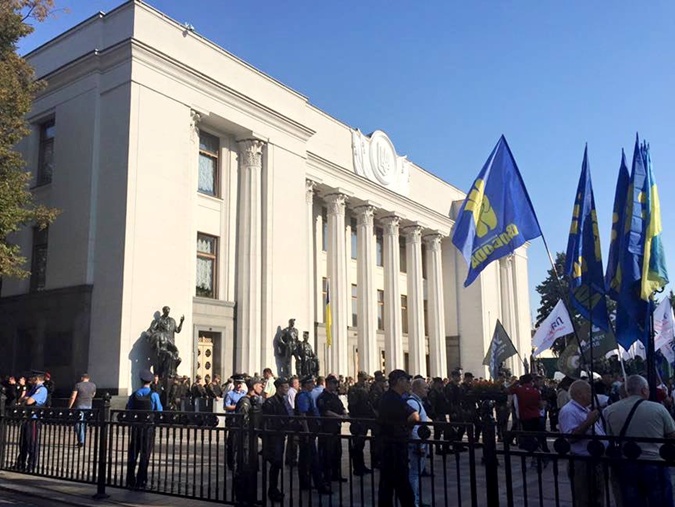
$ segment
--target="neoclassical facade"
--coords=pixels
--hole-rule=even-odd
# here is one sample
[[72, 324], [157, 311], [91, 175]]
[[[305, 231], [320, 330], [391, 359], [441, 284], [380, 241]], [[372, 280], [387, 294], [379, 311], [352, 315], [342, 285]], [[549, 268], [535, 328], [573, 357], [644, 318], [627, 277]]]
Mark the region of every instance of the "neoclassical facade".
[[[308, 99], [140, 1], [131, 0], [107, 14], [97, 14], [30, 53], [27, 58], [49, 85], [37, 98], [29, 118], [34, 132], [19, 146], [34, 176], [33, 191], [37, 200], [63, 210], [46, 232], [27, 228], [13, 238], [25, 251], [32, 273], [29, 280], [3, 280], [0, 302], [0, 371], [41, 368], [69, 382], [78, 371], [88, 370], [97, 385], [123, 393], [132, 387], [135, 371], [147, 365], [149, 351], [143, 333], [166, 304], [175, 319], [186, 318], [176, 343], [183, 360], [179, 374], [253, 372], [276, 366], [275, 338], [293, 317], [301, 337], [306, 332], [324, 371], [353, 375], [359, 370], [405, 368], [416, 374], [445, 377], [456, 366], [485, 376], [482, 361], [499, 318], [521, 352], [529, 350], [530, 324], [526, 248], [489, 266], [470, 288], [463, 288], [467, 265], [449, 241], [453, 218], [464, 193], [401, 156], [382, 130], [366, 135], [313, 106]], [[324, 311], [329, 297], [332, 313], [332, 346], [328, 346]]]

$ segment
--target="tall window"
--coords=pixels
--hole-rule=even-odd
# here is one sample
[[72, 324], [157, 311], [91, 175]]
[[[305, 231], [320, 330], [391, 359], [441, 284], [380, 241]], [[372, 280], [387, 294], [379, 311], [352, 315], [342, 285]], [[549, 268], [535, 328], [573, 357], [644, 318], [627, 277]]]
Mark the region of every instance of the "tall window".
[[322, 206], [322, 250], [327, 252], [328, 234], [328, 223], [327, 208]]
[[427, 260], [426, 251], [426, 247], [423, 243], [421, 247], [422, 273], [422, 277], [427, 280], [427, 265], [426, 258]]
[[218, 186], [219, 160], [220, 142], [217, 137], [202, 131], [199, 132], [199, 160], [198, 183], [198, 191], [204, 194], [214, 196], [218, 196]]
[[358, 292], [357, 285], [353, 284], [351, 286], [351, 292], [352, 314], [352, 327], [357, 327], [358, 323]]
[[44, 290], [46, 281], [46, 272], [48, 253], [48, 228], [41, 229], [38, 227], [33, 227], [33, 238], [32, 257], [31, 268], [30, 291], [39, 291]]
[[384, 330], [384, 290], [377, 290], [377, 330]]
[[424, 335], [428, 337], [429, 331], [428, 310], [428, 300], [426, 299], [424, 300], [423, 301], [423, 313], [424, 331]]
[[376, 266], [383, 266], [383, 229], [380, 227], [376, 227]]
[[37, 185], [42, 185], [51, 183], [53, 174], [54, 164], [54, 149], [55, 127], [55, 119], [50, 119], [40, 125], [40, 140], [38, 162], [37, 181]]
[[408, 333], [408, 316], [407, 299], [407, 295], [401, 295], [401, 308], [402, 330], [405, 335]]
[[196, 288], [196, 295], [200, 297], [213, 298], [217, 297], [216, 285], [217, 265], [217, 238], [215, 237], [203, 234], [198, 234], [197, 241], [197, 265]]
[[407, 273], [407, 267], [406, 244], [406, 240], [404, 236], [399, 236], [399, 243], [400, 265], [400, 273]]
[[357, 243], [357, 220], [354, 218], [350, 218], [351, 240], [351, 259], [357, 259], [358, 244]]

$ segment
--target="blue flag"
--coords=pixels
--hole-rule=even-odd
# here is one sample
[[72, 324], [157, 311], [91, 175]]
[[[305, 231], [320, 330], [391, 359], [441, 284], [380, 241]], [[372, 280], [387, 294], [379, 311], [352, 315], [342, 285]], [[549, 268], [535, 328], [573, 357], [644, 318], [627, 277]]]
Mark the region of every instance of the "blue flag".
[[527, 241], [541, 235], [540, 227], [530, 200], [515, 161], [504, 136], [502, 135], [472, 186], [459, 211], [452, 233], [452, 242], [462, 253], [469, 267], [468, 276], [463, 286], [468, 287], [488, 264], [511, 253]]
[[644, 206], [646, 214], [644, 221], [644, 248], [641, 283], [641, 298], [648, 301], [654, 292], [662, 289], [669, 282], [665, 261], [665, 254], [661, 237], [662, 229], [660, 203], [657, 186], [654, 180], [649, 145], [643, 144], [642, 153], [646, 169], [646, 175], [644, 189]]
[[622, 149], [622, 155], [615, 193], [612, 220], [611, 239], [605, 281], [607, 293], [614, 301], [618, 298], [621, 282], [621, 272], [619, 264], [621, 244], [623, 236], [625, 221], [626, 203], [630, 178], [628, 170], [624, 151]]
[[565, 272], [569, 279], [570, 294], [571, 302], [583, 317], [602, 330], [608, 331], [610, 327], [605, 296], [605, 285], [598, 225], [587, 152], [585, 147], [581, 173], [574, 205], [566, 256]]
[[617, 296], [616, 331], [617, 342], [627, 351], [636, 340], [644, 340], [646, 318], [648, 313], [648, 304], [640, 298], [641, 289], [642, 263], [644, 252], [644, 243], [645, 220], [647, 213], [644, 192], [646, 181], [646, 165], [638, 138], [636, 137], [630, 180], [627, 195], [624, 220], [624, 228], [619, 251], [619, 292]]

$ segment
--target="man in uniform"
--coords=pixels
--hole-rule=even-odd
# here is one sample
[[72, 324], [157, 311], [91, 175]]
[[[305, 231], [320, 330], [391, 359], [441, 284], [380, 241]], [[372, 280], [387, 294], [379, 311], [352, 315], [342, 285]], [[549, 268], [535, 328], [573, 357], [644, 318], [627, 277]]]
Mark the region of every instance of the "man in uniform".
[[324, 483], [321, 465], [318, 458], [315, 435], [319, 430], [318, 411], [311, 394], [315, 386], [314, 379], [310, 374], [300, 380], [301, 390], [297, 395], [295, 401], [295, 414], [301, 418], [301, 433], [299, 437], [299, 458], [298, 469], [300, 490], [310, 490], [312, 479], [315, 487], [321, 494], [331, 494], [330, 484]]
[[[146, 487], [148, 466], [154, 447], [154, 420], [134, 422], [130, 429], [130, 438], [128, 446], [126, 486], [133, 489], [142, 489]], [[163, 408], [158, 394], [151, 391], [150, 385], [153, 380], [153, 374], [148, 370], [141, 370], [140, 379], [143, 385], [130, 396], [126, 406], [127, 410], [155, 411], [162, 412]], [[138, 474], [135, 473], [138, 461]]]
[[260, 396], [263, 389], [263, 380], [255, 377], [250, 379], [246, 382], [247, 388], [247, 394], [238, 400], [235, 410], [237, 417], [235, 426], [240, 432], [236, 440], [235, 457], [235, 469], [234, 480], [235, 498], [244, 506], [253, 506], [257, 500], [257, 467], [258, 453], [257, 448], [258, 438], [255, 432], [260, 427], [261, 400]]
[[[225, 398], [224, 404], [225, 414], [234, 414], [238, 401], [248, 393], [244, 385], [245, 379], [243, 375], [235, 374], [233, 377], [234, 388], [228, 392]], [[234, 468], [234, 432], [229, 431], [227, 436], [226, 447], [226, 462], [228, 469], [233, 470]], [[227, 417], [225, 421], [228, 428], [232, 426], [232, 418]]]
[[420, 414], [405, 402], [404, 396], [410, 393], [411, 388], [410, 377], [405, 371], [396, 369], [389, 373], [389, 389], [383, 394], [378, 407], [378, 423], [383, 441], [380, 480], [378, 490], [378, 507], [393, 507], [393, 496], [395, 491], [402, 507], [415, 507], [415, 501], [414, 494], [409, 479], [408, 446], [410, 435], [411, 426], [420, 421]]
[[[76, 383], [71, 394], [68, 409], [85, 410], [91, 410], [93, 406], [93, 399], [96, 393], [96, 385], [90, 381], [89, 373], [84, 373], [81, 377], [80, 382]], [[76, 447], [83, 447], [85, 443], [86, 425], [84, 421], [85, 417], [85, 412], [80, 412], [78, 415], [79, 422], [75, 424], [75, 431], [77, 439]]]
[[[369, 401], [375, 417], [377, 418], [378, 414], [378, 409], [380, 400], [387, 388], [386, 379], [383, 372], [379, 370], [374, 372], [374, 379], [369, 391]], [[372, 440], [371, 441], [371, 460], [372, 468], [380, 468], [382, 446], [382, 441], [380, 435], [380, 426], [376, 423], [371, 429]]]
[[279, 476], [283, 463], [285, 436], [283, 432], [288, 427], [288, 413], [284, 399], [289, 389], [288, 381], [284, 377], [280, 377], [275, 380], [276, 393], [271, 397], [266, 399], [262, 407], [263, 414], [270, 417], [265, 420], [265, 432], [263, 436], [263, 456], [270, 463], [268, 479], [268, 497], [271, 502], [282, 502], [285, 496], [279, 489]]
[[[445, 386], [444, 391], [446, 399], [450, 423], [464, 423], [465, 421], [462, 404], [462, 390], [460, 389], [461, 377], [461, 372], [455, 369], [451, 374], [450, 382]], [[453, 440], [462, 441], [464, 434], [464, 427], [459, 427], [455, 428], [451, 428], [445, 435], [446, 440]], [[461, 451], [462, 446], [457, 446], [454, 450]]]
[[[357, 383], [350, 387], [348, 393], [348, 405], [350, 417], [361, 419], [373, 419], [374, 415], [369, 396], [369, 387], [367, 384], [368, 375], [364, 370], [357, 373]], [[366, 467], [364, 457], [365, 437], [369, 429], [367, 421], [359, 421], [357, 422], [352, 422], [351, 432], [353, 437], [350, 441], [350, 450], [354, 476], [362, 476], [373, 472]]]
[[[444, 425], [448, 411], [447, 402], [443, 389], [443, 379], [439, 377], [434, 377], [427, 398], [428, 402], [432, 408], [431, 414], [428, 414], [436, 424], [434, 426], [434, 432], [433, 439], [439, 441], [443, 439], [444, 429]], [[438, 444], [437, 449], [437, 454], [442, 454], [446, 452], [445, 447]]]
[[[34, 472], [36, 467], [39, 453], [39, 441], [40, 423], [37, 418], [37, 414], [32, 414], [22, 423], [21, 430], [20, 451], [17, 459], [16, 468], [20, 471]], [[47, 404], [48, 392], [44, 384], [44, 376], [41, 374], [33, 374], [27, 379], [30, 387], [25, 397], [21, 398], [20, 403], [31, 408], [42, 408]]]
[[326, 376], [326, 387], [317, 400], [317, 405], [320, 415], [324, 418], [322, 422], [322, 432], [327, 434], [319, 437], [319, 455], [324, 471], [324, 480], [328, 483], [332, 481], [347, 482], [346, 478], [342, 477], [341, 468], [342, 449], [340, 436], [341, 422], [347, 417], [345, 408], [337, 393], [339, 381], [333, 374]]

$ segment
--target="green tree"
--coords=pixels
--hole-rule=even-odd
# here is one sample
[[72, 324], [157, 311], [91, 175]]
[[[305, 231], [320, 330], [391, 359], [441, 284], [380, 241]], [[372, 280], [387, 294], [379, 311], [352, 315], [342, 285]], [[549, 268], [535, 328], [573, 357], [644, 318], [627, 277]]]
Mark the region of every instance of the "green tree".
[[35, 203], [29, 185], [31, 175], [24, 170], [25, 161], [15, 149], [16, 144], [29, 133], [29, 127], [25, 119], [36, 93], [44, 87], [44, 83], [35, 80], [33, 68], [17, 53], [17, 44], [20, 39], [33, 31], [30, 20], [43, 21], [53, 9], [53, 0], [0, 0], [0, 277], [25, 277], [30, 273], [24, 268], [25, 260], [19, 247], [10, 241], [11, 234], [28, 225], [36, 225], [43, 229], [56, 218], [58, 211]]
[[[547, 276], [541, 284], [537, 285], [535, 289], [539, 294], [541, 298], [539, 307], [537, 311], [536, 326], [538, 327], [548, 316], [552, 311], [560, 299], [564, 300], [577, 329], [579, 329], [584, 320], [569, 302], [569, 284], [567, 278], [563, 275], [566, 258], [566, 254], [562, 252], [557, 252], [555, 258], [555, 265], [558, 275], [558, 277], [552, 268], [547, 271]], [[553, 352], [558, 356], [564, 349], [567, 342], [573, 338], [573, 334], [559, 338], [552, 347]], [[614, 312], [617, 304], [612, 300], [607, 297], [607, 306], [611, 316]]]

